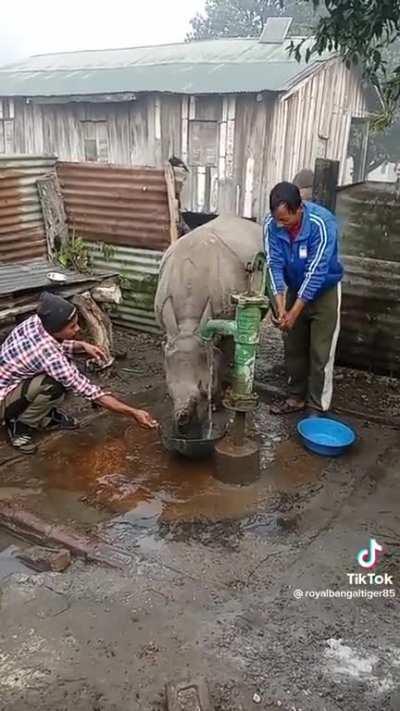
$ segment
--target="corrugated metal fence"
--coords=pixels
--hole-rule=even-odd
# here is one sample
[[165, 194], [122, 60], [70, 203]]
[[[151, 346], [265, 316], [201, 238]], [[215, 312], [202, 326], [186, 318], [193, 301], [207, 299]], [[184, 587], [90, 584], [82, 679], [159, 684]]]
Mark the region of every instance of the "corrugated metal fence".
[[170, 216], [165, 176], [163, 169], [139, 167], [135, 168], [89, 163], [72, 163], [60, 162], [56, 168], [64, 198], [67, 217], [70, 225], [80, 236], [89, 241], [100, 241], [109, 244], [156, 250], [162, 250], [168, 247], [170, 242]]
[[0, 156], [0, 262], [4, 263], [24, 261], [31, 259], [45, 257], [47, 253], [47, 247], [44, 223], [36, 183], [37, 179], [54, 169], [56, 158], [51, 156], [33, 156], [17, 155], [13, 156]]
[[127, 326], [149, 332], [158, 332], [154, 314], [154, 297], [156, 291], [159, 267], [163, 252], [170, 244], [171, 222], [167, 188], [164, 170], [140, 167], [136, 168], [86, 163], [63, 163], [56, 165], [65, 204], [65, 209], [70, 229], [88, 242], [94, 268], [101, 271], [110, 270], [121, 275], [123, 302], [114, 312], [115, 319]]
[[341, 189], [338, 194], [337, 215], [342, 227], [342, 251], [344, 255], [345, 275], [343, 286], [342, 328], [338, 356], [341, 363], [373, 371], [399, 375], [400, 371], [400, 197], [394, 184], [382, 183], [365, 183]]
[[115, 309], [114, 320], [123, 324], [143, 331], [158, 333], [159, 329], [155, 321], [154, 308], [154, 298], [157, 286], [159, 267], [164, 252], [116, 246], [107, 251], [106, 257], [101, 245], [90, 244], [91, 259], [96, 271], [112, 271], [120, 274], [123, 297], [123, 303]]

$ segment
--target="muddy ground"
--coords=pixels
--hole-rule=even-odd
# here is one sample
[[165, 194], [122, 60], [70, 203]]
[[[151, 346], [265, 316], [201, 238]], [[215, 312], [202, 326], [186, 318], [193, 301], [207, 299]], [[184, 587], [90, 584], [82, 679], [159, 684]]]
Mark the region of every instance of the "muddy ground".
[[[296, 417], [272, 418], [265, 400], [250, 425], [261, 445], [263, 471], [258, 482], [245, 488], [225, 486], [214, 479], [214, 462], [192, 463], [166, 454], [157, 434], [138, 431], [132, 425], [74, 400], [67, 407], [81, 415], [81, 431], [42, 439], [38, 456], [31, 459], [16, 456], [3, 439], [0, 448], [0, 502], [11, 502], [48, 522], [69, 526], [78, 532], [95, 533], [114, 550], [125, 555], [123, 569], [113, 570], [76, 560], [65, 573], [36, 573], [23, 566], [15, 554], [28, 543], [0, 529], [0, 711], [162, 711], [165, 707], [165, 683], [203, 674], [208, 680], [215, 711], [248, 711], [254, 708], [288, 711], [396, 711], [400, 709], [399, 579], [400, 484], [399, 477], [400, 429], [400, 390], [398, 381], [337, 368], [335, 406], [357, 430], [360, 440], [351, 452], [339, 460], [322, 459], [303, 451], [295, 435]], [[112, 370], [99, 378], [107, 387], [144, 406], [165, 422], [169, 410], [163, 382], [158, 338], [119, 331], [115, 335], [120, 358]], [[264, 333], [256, 376], [273, 393], [267, 399], [277, 398], [285, 383], [281, 343], [275, 331]], [[389, 577], [386, 585], [351, 585], [347, 574], [363, 572], [355, 557], [373, 536], [385, 548], [375, 572]], [[351, 599], [331, 597], [341, 591], [365, 596]], [[369, 597], [385, 589], [381, 597]]]

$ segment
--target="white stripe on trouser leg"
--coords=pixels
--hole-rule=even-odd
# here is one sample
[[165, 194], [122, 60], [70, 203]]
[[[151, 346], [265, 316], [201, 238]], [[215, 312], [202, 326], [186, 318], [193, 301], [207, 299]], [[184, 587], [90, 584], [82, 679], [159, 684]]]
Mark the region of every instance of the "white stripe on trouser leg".
[[342, 292], [341, 283], [339, 283], [337, 287], [337, 297], [338, 301], [337, 314], [337, 319], [334, 333], [332, 339], [329, 358], [324, 370], [324, 383], [321, 400], [321, 406], [323, 411], [329, 410], [331, 403], [333, 392], [333, 376], [335, 357], [338, 339], [339, 337], [341, 322], [341, 308]]

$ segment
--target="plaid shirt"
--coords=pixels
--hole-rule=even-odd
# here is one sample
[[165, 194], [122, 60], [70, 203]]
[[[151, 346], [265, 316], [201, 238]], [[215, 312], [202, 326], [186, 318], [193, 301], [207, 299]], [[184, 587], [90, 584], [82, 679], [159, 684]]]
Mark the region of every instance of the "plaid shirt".
[[72, 357], [79, 342], [71, 341], [57, 342], [44, 328], [39, 317], [35, 315], [27, 319], [14, 329], [3, 344], [0, 350], [0, 402], [4, 399], [11, 391], [23, 381], [40, 374], [45, 373], [59, 383], [76, 394], [90, 400], [96, 400], [104, 394], [102, 390], [90, 382], [69, 359]]

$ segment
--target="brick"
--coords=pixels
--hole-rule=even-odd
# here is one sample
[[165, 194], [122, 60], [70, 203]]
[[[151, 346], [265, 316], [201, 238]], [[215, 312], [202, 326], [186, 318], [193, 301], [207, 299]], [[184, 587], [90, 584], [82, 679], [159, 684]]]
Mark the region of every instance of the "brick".
[[202, 677], [197, 677], [187, 681], [173, 682], [166, 685], [167, 707], [168, 711], [213, 711], [213, 706], [210, 698], [207, 681]]
[[20, 552], [17, 557], [27, 565], [38, 571], [42, 571], [63, 572], [71, 563], [71, 552], [65, 549], [58, 549], [58, 550], [40, 547], [41, 546], [33, 546]]

